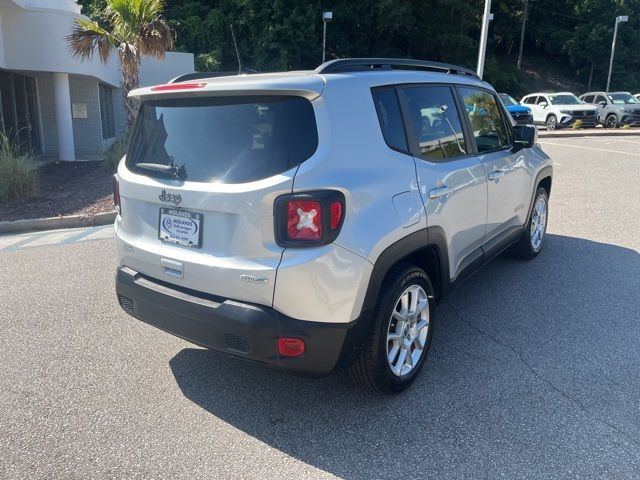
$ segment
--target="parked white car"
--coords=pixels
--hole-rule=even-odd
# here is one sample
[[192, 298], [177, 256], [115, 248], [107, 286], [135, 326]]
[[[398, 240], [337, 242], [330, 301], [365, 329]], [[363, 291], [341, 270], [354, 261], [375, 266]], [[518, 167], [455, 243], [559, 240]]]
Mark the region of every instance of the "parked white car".
[[584, 127], [594, 127], [598, 125], [598, 113], [596, 108], [592, 105], [588, 105], [584, 103], [571, 92], [561, 92], [557, 93], [535, 93], [527, 95], [519, 102], [532, 110], [533, 118], [535, 124], [541, 124], [546, 126], [548, 130], [554, 130], [573, 125], [577, 120], [581, 120]]

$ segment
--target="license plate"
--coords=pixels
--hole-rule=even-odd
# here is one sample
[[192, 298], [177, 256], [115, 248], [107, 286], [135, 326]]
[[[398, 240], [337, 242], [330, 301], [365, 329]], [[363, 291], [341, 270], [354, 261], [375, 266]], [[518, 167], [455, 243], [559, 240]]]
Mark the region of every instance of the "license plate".
[[169, 208], [160, 208], [158, 235], [159, 239], [165, 242], [197, 248], [200, 248], [202, 239], [202, 232], [203, 214], [184, 210]]

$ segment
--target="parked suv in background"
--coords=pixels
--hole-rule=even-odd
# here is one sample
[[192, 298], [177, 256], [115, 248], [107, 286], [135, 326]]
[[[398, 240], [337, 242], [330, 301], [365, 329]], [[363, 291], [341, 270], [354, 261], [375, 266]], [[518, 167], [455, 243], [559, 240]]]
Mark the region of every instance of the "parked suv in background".
[[527, 95], [521, 100], [521, 104], [530, 107], [532, 111], [535, 124], [545, 125], [549, 131], [559, 128], [571, 126], [577, 120], [581, 120], [584, 127], [593, 127], [597, 126], [598, 122], [597, 110], [594, 106], [585, 104], [572, 93], [568, 92], [562, 92], [560, 93], [536, 93]]
[[435, 303], [473, 272], [511, 245], [522, 258], [534, 258], [544, 245], [553, 163], [537, 144], [535, 126], [514, 126], [493, 88], [462, 67], [431, 62], [385, 59], [340, 59], [323, 64], [314, 71], [248, 75], [193, 80], [134, 90], [129, 94], [142, 102], [128, 153], [119, 166], [113, 192], [118, 212], [115, 225], [118, 259], [116, 289], [120, 306], [132, 316], [196, 344], [286, 371], [322, 376], [347, 365], [356, 383], [386, 394], [406, 389], [422, 368], [432, 338]]
[[640, 101], [628, 92], [611, 92], [607, 94], [606, 92], [590, 92], [582, 95], [578, 98], [588, 104], [593, 104], [598, 110], [599, 120], [606, 128], [616, 128], [620, 125], [629, 125], [633, 126], [640, 125]]
[[521, 124], [525, 125], [534, 123], [532, 114], [530, 108], [519, 104], [514, 98], [509, 95], [505, 93], [499, 93], [499, 96], [503, 103], [514, 120], [516, 124]]

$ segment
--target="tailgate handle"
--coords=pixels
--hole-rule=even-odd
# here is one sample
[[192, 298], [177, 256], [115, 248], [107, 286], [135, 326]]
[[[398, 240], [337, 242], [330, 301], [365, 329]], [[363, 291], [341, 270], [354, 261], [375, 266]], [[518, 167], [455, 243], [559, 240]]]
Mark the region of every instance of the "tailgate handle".
[[164, 258], [161, 258], [160, 264], [164, 273], [169, 276], [176, 278], [183, 278], [183, 263]]

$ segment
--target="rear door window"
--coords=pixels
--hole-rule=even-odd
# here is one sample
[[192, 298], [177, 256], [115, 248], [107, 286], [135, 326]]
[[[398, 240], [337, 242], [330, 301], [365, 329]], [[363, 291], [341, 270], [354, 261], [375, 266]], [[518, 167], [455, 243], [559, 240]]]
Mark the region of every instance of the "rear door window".
[[153, 176], [175, 176], [184, 180], [199, 182], [242, 183], [263, 179], [286, 171], [300, 164], [313, 155], [318, 146], [318, 134], [313, 107], [306, 98], [291, 96], [239, 96], [232, 97], [185, 98], [147, 101], [142, 103], [127, 157], [127, 166], [137, 173]]
[[471, 126], [476, 143], [478, 152], [481, 153], [505, 147], [509, 144], [509, 139], [508, 132], [497, 98], [492, 94], [486, 91], [474, 88], [465, 87], [459, 89]]
[[423, 159], [435, 161], [442, 161], [453, 158], [466, 155], [469, 151], [464, 137], [461, 122], [451, 88], [444, 86], [421, 86], [402, 88], [406, 111], [410, 118], [409, 120], [413, 127], [413, 133], [418, 144], [414, 148]]

